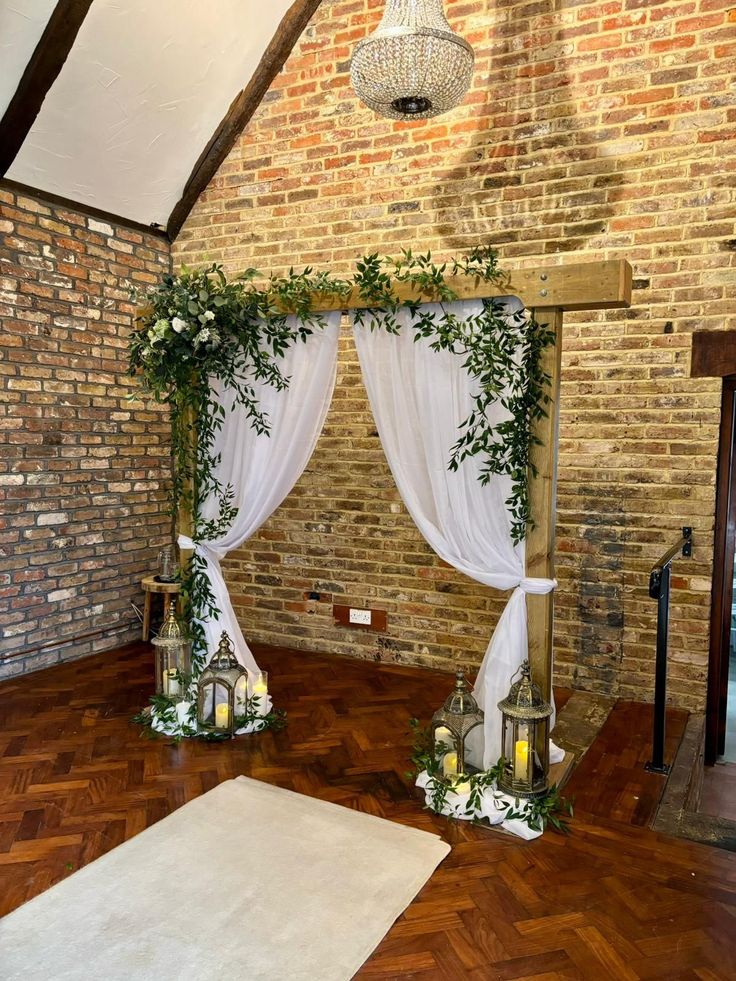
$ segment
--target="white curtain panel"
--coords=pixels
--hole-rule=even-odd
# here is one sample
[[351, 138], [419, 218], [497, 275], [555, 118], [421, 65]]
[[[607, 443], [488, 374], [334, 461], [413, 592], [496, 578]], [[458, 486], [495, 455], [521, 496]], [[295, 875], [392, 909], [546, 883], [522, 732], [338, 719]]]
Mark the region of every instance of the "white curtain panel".
[[[305, 342], [297, 341], [289, 347], [279, 362], [283, 374], [291, 379], [288, 388], [280, 391], [263, 382], [255, 381], [253, 385], [260, 408], [267, 414], [270, 424], [269, 434], [258, 434], [252, 426], [244, 407], [234, 403], [232, 392], [215, 382], [213, 386], [226, 410], [224, 424], [216, 439], [215, 452], [221, 453], [221, 461], [216, 470], [217, 476], [223, 485], [232, 484], [238, 512], [233, 524], [221, 538], [205, 542], [194, 542], [185, 536], [179, 536], [180, 548], [194, 548], [205, 560], [219, 615], [203, 623], [209, 659], [217, 646], [222, 631], [226, 630], [233, 642], [238, 660], [250, 672], [258, 672], [258, 666], [238, 624], [220, 566], [221, 561], [228, 552], [239, 547], [256, 532], [288, 495], [305, 469], [321, 432], [334, 389], [341, 314], [336, 312], [325, 315], [325, 327], [314, 331]], [[203, 517], [207, 520], [216, 517], [216, 501], [208, 498], [203, 507]]]
[[[498, 590], [514, 590], [493, 634], [479, 671], [474, 692], [485, 715], [483, 746], [472, 746], [471, 761], [486, 768], [495, 763], [501, 753], [500, 715], [496, 704], [507, 693], [512, 677], [528, 653], [526, 593], [546, 594], [556, 586], [555, 580], [525, 578], [525, 545], [512, 543], [509, 517], [505, 503], [511, 491], [511, 478], [494, 475], [486, 486], [479, 483], [480, 458], [467, 458], [456, 473], [447, 470], [452, 448], [458, 437], [460, 423], [470, 415], [478, 385], [463, 367], [463, 357], [446, 351], [434, 352], [426, 339], [416, 339], [409, 311], [401, 310], [396, 314], [402, 330], [397, 334], [354, 324], [354, 334], [362, 371], [383, 448], [403, 501], [425, 539], [442, 559], [473, 579]], [[460, 319], [476, 316], [482, 309], [482, 301], [472, 300], [444, 305]], [[500, 421], [508, 413], [497, 403], [489, 410], [493, 422]], [[519, 301], [510, 297], [503, 308], [510, 313], [521, 308]]]

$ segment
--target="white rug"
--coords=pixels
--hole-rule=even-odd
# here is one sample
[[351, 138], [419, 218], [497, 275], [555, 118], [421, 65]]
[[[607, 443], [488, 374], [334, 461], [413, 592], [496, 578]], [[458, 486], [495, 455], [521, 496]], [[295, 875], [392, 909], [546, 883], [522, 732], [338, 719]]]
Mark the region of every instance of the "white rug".
[[340, 981], [351, 978], [451, 849], [437, 836], [239, 776], [218, 786], [0, 920], [0, 978], [4, 981], [220, 981]]

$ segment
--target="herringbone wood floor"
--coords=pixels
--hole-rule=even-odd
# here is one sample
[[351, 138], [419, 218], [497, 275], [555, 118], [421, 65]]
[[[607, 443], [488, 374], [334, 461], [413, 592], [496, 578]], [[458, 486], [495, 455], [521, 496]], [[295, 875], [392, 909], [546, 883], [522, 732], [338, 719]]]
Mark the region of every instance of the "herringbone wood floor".
[[[403, 776], [407, 767], [409, 715], [427, 718], [448, 692], [448, 676], [286, 651], [258, 650], [260, 663], [270, 671], [275, 702], [289, 712], [289, 728], [221, 745], [146, 739], [127, 720], [146, 700], [152, 683], [150, 649], [138, 644], [0, 685], [0, 913], [5, 913], [223, 780], [242, 773], [308, 794], [442, 834], [454, 849], [360, 972], [360, 978], [445, 979], [703, 979], [736, 979], [736, 855], [657, 835], [643, 827], [657, 799], [662, 780], [640, 771], [649, 735], [648, 709], [628, 703], [617, 707], [569, 786], [579, 803], [570, 837], [549, 834], [530, 844], [490, 831], [449, 823], [424, 811]], [[683, 717], [671, 717], [671, 742], [676, 742]]]

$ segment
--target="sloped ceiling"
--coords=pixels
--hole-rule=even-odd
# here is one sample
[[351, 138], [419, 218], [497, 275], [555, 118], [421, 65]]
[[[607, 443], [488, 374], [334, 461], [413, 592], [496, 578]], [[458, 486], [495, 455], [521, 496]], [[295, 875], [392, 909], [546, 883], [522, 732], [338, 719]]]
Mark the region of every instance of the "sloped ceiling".
[[[15, 181], [147, 225], [154, 223], [165, 227], [195, 165], [233, 101], [252, 77], [293, 0], [97, 0], [93, 0], [62, 66], [5, 177]], [[55, 5], [46, 0], [0, 0], [0, 116], [6, 109]]]
[[5, 112], [23, 73], [44, 30], [55, 5], [55, 0], [1, 0], [0, 5], [0, 116]]

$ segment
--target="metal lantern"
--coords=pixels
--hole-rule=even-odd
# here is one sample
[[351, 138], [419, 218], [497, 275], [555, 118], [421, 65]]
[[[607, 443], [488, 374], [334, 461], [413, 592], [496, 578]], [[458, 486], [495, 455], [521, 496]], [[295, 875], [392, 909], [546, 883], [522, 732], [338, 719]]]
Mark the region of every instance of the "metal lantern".
[[553, 707], [543, 699], [540, 687], [531, 680], [529, 661], [525, 660], [520, 668], [521, 678], [513, 683], [507, 696], [497, 704], [502, 714], [502, 733], [501, 754], [504, 760], [503, 773], [498, 782], [498, 789], [516, 797], [531, 798], [545, 794], [548, 789], [549, 757], [549, 728]]
[[156, 692], [179, 701], [184, 697], [187, 681], [191, 673], [191, 661], [192, 643], [176, 616], [176, 605], [173, 601], [169, 606], [168, 615], [158, 635], [152, 641], [155, 653]]
[[467, 736], [478, 726], [483, 724], [484, 714], [478, 707], [476, 700], [467, 688], [463, 670], [457, 670], [455, 688], [446, 700], [443, 707], [433, 714], [431, 728], [436, 750], [442, 752], [442, 775], [448, 783], [454, 782], [456, 778], [469, 772], [475, 772], [475, 768], [467, 765], [465, 761]]
[[356, 44], [351, 63], [351, 80], [356, 93], [365, 104], [383, 116], [398, 119], [416, 119], [437, 116], [457, 106], [463, 99], [471, 83], [474, 61], [473, 49], [465, 40], [453, 32], [444, 14], [442, 0], [386, 0], [384, 15], [376, 31]]
[[200, 676], [198, 683], [197, 720], [200, 729], [208, 731], [234, 735], [236, 708], [241, 709], [240, 715], [245, 711], [238, 702], [237, 693], [244, 691], [247, 680], [247, 670], [239, 664], [235, 656], [233, 645], [227, 633], [223, 631], [217, 650]]

